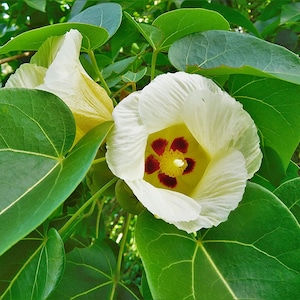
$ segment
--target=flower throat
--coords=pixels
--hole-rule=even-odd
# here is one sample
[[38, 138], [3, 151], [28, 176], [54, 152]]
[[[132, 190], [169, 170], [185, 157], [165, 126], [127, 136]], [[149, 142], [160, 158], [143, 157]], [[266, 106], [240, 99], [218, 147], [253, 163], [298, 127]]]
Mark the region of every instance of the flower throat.
[[210, 158], [200, 145], [194, 138], [185, 125], [181, 124], [173, 126], [152, 134], [149, 136], [146, 148], [145, 157], [145, 172], [144, 179], [155, 186], [169, 189], [184, 193], [188, 195], [192, 192], [195, 187], [200, 180], [210, 160]]

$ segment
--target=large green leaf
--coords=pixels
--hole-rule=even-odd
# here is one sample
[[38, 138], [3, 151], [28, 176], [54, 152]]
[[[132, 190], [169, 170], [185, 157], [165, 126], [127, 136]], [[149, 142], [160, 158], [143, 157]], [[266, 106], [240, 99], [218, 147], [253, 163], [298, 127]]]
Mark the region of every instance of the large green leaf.
[[250, 35], [234, 32], [214, 30], [192, 34], [177, 41], [172, 45], [169, 51], [169, 58], [171, 63], [179, 70], [186, 70], [189, 72], [212, 76], [218, 75], [239, 74], [244, 74], [273, 77], [299, 84], [300, 84], [300, 60], [297, 55], [283, 47], [265, 41]]
[[247, 17], [237, 10], [229, 6], [222, 4], [211, 2], [194, 1], [192, 0], [190, 1], [184, 1], [181, 6], [182, 7], [201, 7], [207, 9], [216, 11], [222, 15], [225, 19], [231, 23], [242, 27], [257, 36], [259, 36], [259, 34], [255, 26], [254, 25]]
[[22, 89], [0, 89], [0, 96], [0, 188], [1, 192], [0, 207], [0, 255], [44, 221], [72, 192], [83, 178], [88, 170], [99, 147], [112, 125], [111, 122], [104, 123], [92, 130], [76, 144], [72, 151], [68, 153], [72, 146], [75, 134], [75, 125], [73, 117], [67, 106], [56, 96], [43, 91]]
[[49, 232], [48, 236], [44, 237], [31, 235], [25, 240], [21, 241], [0, 257], [0, 299], [46, 299], [58, 283], [64, 269], [65, 259], [64, 244], [56, 230], [52, 228]]
[[127, 13], [126, 15], [149, 43], [154, 48], [161, 51], [167, 51], [172, 43], [181, 38], [192, 33], [215, 29], [228, 30], [229, 26], [228, 22], [217, 12], [199, 8], [194, 8], [190, 9], [179, 9], [167, 12], [159, 16], [153, 21], [152, 25], [146, 24], [141, 24], [134, 21]]
[[162, 221], [155, 218], [149, 213], [144, 213], [139, 216], [136, 228], [136, 240], [139, 252], [143, 261], [151, 291], [154, 299], [172, 300], [177, 299], [199, 299], [203, 300], [222, 299], [262, 299], [267, 300], [298, 299], [300, 291], [300, 230], [299, 225], [287, 208], [272, 193], [253, 183], [249, 183], [242, 201], [237, 209], [231, 213], [228, 220], [217, 227], [200, 231], [197, 238], [193, 235], [189, 235]]
[[103, 3], [91, 6], [70, 19], [69, 22], [87, 23], [92, 25], [99, 26], [106, 29], [110, 37], [116, 32], [119, 27], [121, 23], [122, 17], [122, 9], [120, 5], [116, 3]]
[[116, 260], [113, 250], [103, 241], [97, 241], [94, 245], [88, 248], [76, 248], [67, 254], [65, 273], [60, 283], [49, 299], [56, 299], [65, 300], [78, 298], [81, 299], [105, 299], [128, 300], [140, 299], [138, 295], [137, 295], [127, 287], [125, 287], [120, 281], [118, 285], [114, 285], [117, 279], [115, 278], [116, 264]]
[[174, 42], [182, 37], [192, 33], [197, 32], [216, 29], [228, 30], [229, 26], [228, 22], [218, 13], [213, 11], [199, 8], [187, 8], [185, 9], [179, 9], [170, 11], [160, 15], [153, 21], [152, 25], [157, 27], [161, 29], [163, 33], [164, 38], [159, 47], [161, 49], [168, 49], [171, 45]]
[[277, 188], [274, 192], [275, 195], [282, 200], [282, 201], [289, 209], [293, 214], [300, 224], [300, 178], [296, 178], [285, 182]]
[[250, 114], [258, 128], [261, 139], [261, 144], [264, 156], [260, 173], [274, 184], [276, 187], [284, 177], [291, 158], [300, 140], [300, 104], [299, 100], [300, 90], [300, 86], [287, 82], [275, 79], [248, 76], [244, 75], [236, 75], [229, 78], [229, 90], [231, 95], [243, 104], [244, 107]]
[[0, 53], [6, 53], [12, 51], [23, 50], [37, 50], [48, 37], [55, 36], [63, 35], [68, 31], [72, 29], [76, 29], [80, 31], [83, 36], [82, 47], [84, 49], [94, 49], [99, 47], [105, 43], [109, 36], [107, 31], [103, 28], [93, 25], [77, 23], [59, 23], [61, 24], [56, 24], [42, 27], [25, 32], [19, 35], [8, 42], [0, 48]]

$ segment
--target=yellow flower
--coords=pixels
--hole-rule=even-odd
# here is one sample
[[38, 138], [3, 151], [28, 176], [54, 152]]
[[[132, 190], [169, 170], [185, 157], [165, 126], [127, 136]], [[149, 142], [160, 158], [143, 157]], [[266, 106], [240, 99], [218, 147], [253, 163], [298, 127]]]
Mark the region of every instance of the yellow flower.
[[259, 139], [255, 124], [247, 112], [243, 110], [242, 105], [221, 89], [212, 81], [199, 75], [193, 75], [180, 72], [173, 74], [165, 74], [159, 76], [141, 91], [133, 93], [119, 103], [112, 114], [116, 125], [107, 139], [107, 162], [113, 173], [125, 181], [142, 204], [155, 215], [185, 231], [192, 232], [205, 228], [216, 226], [227, 219], [230, 212], [235, 209], [242, 198], [247, 181], [260, 167], [262, 156], [259, 146]]
[[113, 103], [104, 89], [95, 82], [87, 73], [82, 66], [79, 59], [82, 37], [79, 31], [75, 30], [71, 30], [63, 36], [49, 38], [32, 58], [30, 63], [24, 64], [10, 77], [5, 86], [6, 87], [19, 87], [44, 90], [53, 93], [62, 99], [70, 108], [75, 118], [77, 131], [76, 134], [76, 141], [91, 129], [97, 125], [105, 121], [112, 120]]

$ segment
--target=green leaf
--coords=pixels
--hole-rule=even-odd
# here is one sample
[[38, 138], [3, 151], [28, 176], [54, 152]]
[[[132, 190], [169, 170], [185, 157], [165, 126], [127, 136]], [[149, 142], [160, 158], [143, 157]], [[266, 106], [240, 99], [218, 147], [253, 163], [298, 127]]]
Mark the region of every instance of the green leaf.
[[216, 29], [227, 30], [229, 29], [229, 24], [219, 13], [209, 10], [198, 8], [184, 9], [179, 9], [170, 11], [160, 15], [153, 21], [152, 25], [156, 26], [162, 30], [164, 38], [159, 47], [161, 50], [165, 50], [169, 48], [172, 43], [184, 36], [197, 32]]
[[229, 74], [247, 74], [251, 75], [273, 77], [299, 84], [300, 84], [300, 60], [298, 56], [292, 52], [280, 46], [270, 43], [247, 34], [243, 34], [235, 32], [213, 30], [194, 34], [185, 37], [175, 42], [171, 47], [169, 51], [169, 59], [173, 66], [179, 70], [210, 76]]
[[147, 73], [147, 69], [146, 67], [141, 70], [135, 73], [135, 72], [128, 71], [123, 75], [122, 76], [122, 80], [125, 82], [137, 82], [143, 78], [146, 74]]
[[217, 227], [200, 231], [197, 238], [177, 229], [173, 226], [155, 218], [149, 213], [144, 213], [139, 216], [136, 228], [136, 241], [146, 272], [150, 289], [154, 299], [172, 300], [177, 299], [261, 299], [268, 300], [297, 299], [300, 291], [300, 231], [299, 224], [279, 199], [263, 188], [253, 183], [249, 183], [242, 201], [236, 210], [231, 213], [228, 220]]
[[158, 45], [162, 42], [163, 38], [163, 34], [161, 30], [152, 25], [148, 24], [140, 23], [136, 22], [131, 16], [131, 15], [126, 12], [124, 12], [125, 17], [130, 21], [130, 22], [143, 36], [153, 49], [156, 49]]
[[286, 175], [286, 170], [290, 162], [290, 160], [300, 140], [300, 119], [299, 121], [300, 109], [299, 97], [300, 91], [300, 86], [290, 83], [275, 79], [256, 77], [241, 75], [230, 76], [229, 85], [229, 90], [231, 95], [243, 104], [244, 108], [249, 112], [259, 130], [262, 149], [264, 156], [260, 174], [269, 180], [273, 185], [278, 186], [280, 182]]
[[25, 3], [29, 6], [33, 8], [42, 12], [45, 12], [46, 6], [46, 0], [24, 0]]
[[128, 57], [126, 58], [109, 65], [102, 70], [102, 74], [105, 80], [106, 79], [115, 74], [119, 74], [123, 72], [125, 70], [132, 64], [134, 63], [137, 58], [136, 56], [131, 56], [133, 57]]
[[106, 29], [109, 34], [109, 37], [113, 36], [119, 27], [121, 23], [122, 19], [122, 9], [120, 5], [116, 3], [103, 3], [91, 6], [70, 19], [68, 22], [75, 23], [84, 23], [93, 25], [101, 27]]
[[[112, 126], [111, 122], [104, 123], [92, 130], [76, 144], [72, 151], [68, 153], [72, 146], [75, 134], [75, 124], [72, 114], [66, 105], [56, 96], [43, 91], [22, 89], [0, 89], [0, 117], [2, 121], [0, 127], [0, 187], [1, 193], [0, 216], [0, 241], [0, 255], [44, 221], [70, 195], [86, 174], [101, 143]], [[22, 226], [15, 226], [15, 224], [22, 224]]]
[[274, 193], [288, 208], [298, 221], [300, 224], [300, 178], [296, 178], [285, 182], [281, 185], [275, 190], [274, 189]]
[[22, 33], [8, 42], [0, 48], [0, 54], [6, 53], [12, 51], [23, 50], [37, 50], [48, 37], [55, 36], [63, 35], [68, 31], [72, 29], [76, 29], [80, 31], [83, 36], [82, 47], [84, 49], [94, 49], [99, 47], [104, 44], [107, 40], [109, 36], [107, 31], [103, 28], [96, 26], [87, 24], [75, 23], [60, 23], [57, 24], [46, 26], [35, 29]]
[[282, 10], [280, 18], [280, 26], [289, 22], [293, 23], [298, 21], [300, 18], [300, 3], [290, 3], [282, 6]]
[[159, 16], [153, 21], [152, 25], [146, 24], [140, 24], [133, 20], [128, 14], [126, 15], [154, 49], [166, 52], [173, 42], [183, 37], [192, 33], [215, 29], [229, 30], [229, 24], [219, 13], [204, 9], [199, 8], [186, 9], [179, 9], [167, 12]]
[[183, 5], [180, 7], [203, 7], [203, 8], [216, 11], [222, 15], [225, 19], [231, 23], [242, 27], [257, 36], [259, 36], [259, 33], [256, 28], [251, 21], [237, 10], [232, 8], [229, 6], [217, 3], [209, 2], [211, 3], [205, 2], [196, 2], [192, 0], [193, 1], [184, 1]]
[[58, 283], [64, 268], [65, 259], [64, 244], [56, 230], [52, 228], [49, 232], [48, 236], [44, 238], [40, 236], [29, 236], [27, 240], [21, 241], [0, 257], [0, 287], [1, 299], [46, 299]]
[[[49, 299], [58, 299], [63, 300], [79, 298], [86, 299], [123, 299], [121, 300], [139, 299], [140, 298], [127, 288], [120, 282], [117, 288], [114, 286], [115, 278], [116, 261], [114, 253], [107, 243], [97, 241], [94, 245], [88, 248], [76, 248], [67, 254], [66, 266], [64, 275], [59, 285]], [[114, 298], [110, 298], [115, 289], [116, 294]]]

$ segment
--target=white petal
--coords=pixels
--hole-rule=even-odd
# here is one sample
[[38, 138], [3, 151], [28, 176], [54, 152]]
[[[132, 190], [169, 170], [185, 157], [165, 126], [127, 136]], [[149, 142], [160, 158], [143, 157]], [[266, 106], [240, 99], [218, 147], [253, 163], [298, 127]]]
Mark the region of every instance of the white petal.
[[183, 222], [192, 221], [198, 218], [201, 211], [201, 206], [195, 201], [191, 198], [183, 194], [168, 190], [164, 189], [157, 188], [147, 182], [143, 180], [137, 180], [133, 181], [125, 181], [139, 200], [151, 213], [169, 223], [173, 224], [177, 222]]
[[[203, 176], [199, 184], [191, 196], [202, 206], [201, 216], [206, 218], [201, 226], [206, 228], [209, 221], [212, 225], [216, 226], [227, 219], [230, 212], [236, 208], [241, 200], [245, 189], [247, 177], [247, 172], [243, 155], [238, 151], [233, 151], [229, 153], [221, 152], [214, 157]], [[199, 218], [199, 222], [201, 225], [201, 221]]]
[[256, 127], [250, 116], [242, 107], [242, 105], [229, 95], [218, 88], [213, 92], [208, 89], [203, 90], [199, 89], [190, 93], [183, 109], [183, 117], [186, 124], [189, 129], [199, 143], [211, 156], [221, 151], [226, 151], [231, 148], [236, 149], [242, 152], [245, 158], [248, 172], [248, 178], [251, 178], [255, 172], [259, 169], [262, 155], [259, 146], [259, 139]]
[[145, 151], [148, 135], [143, 125], [138, 112], [139, 92], [135, 92], [130, 95], [119, 103], [113, 112], [113, 116], [115, 123], [114, 127], [107, 139], [107, 151], [106, 156], [108, 165], [112, 172], [118, 177], [125, 180], [131, 180], [142, 179], [144, 175]]
[[54, 36], [50, 37], [39, 47], [38, 51], [34, 54], [30, 60], [30, 64], [35, 64], [39, 66], [44, 66], [42, 67], [48, 68], [54, 60], [61, 46], [65, 39], [65, 38], [64, 34], [63, 36]]
[[111, 113], [113, 109], [113, 105], [105, 90], [90, 78], [83, 68], [79, 60], [80, 51], [82, 36], [77, 30], [72, 30], [66, 33], [60, 48], [53, 62], [49, 67], [44, 80], [44, 84], [37, 87], [40, 89], [45, 90], [53, 93], [60, 97], [69, 107], [72, 111], [76, 120], [76, 124], [80, 129], [81, 131], [85, 132], [102, 122], [112, 119]]
[[44, 78], [47, 71], [47, 69], [43, 67], [32, 64], [29, 64], [25, 63], [27, 64], [22, 64], [16, 71], [13, 75], [12, 74], [6, 83], [5, 87], [10, 88], [25, 88], [34, 89], [38, 86], [43, 83]]
[[202, 228], [209, 228], [213, 226], [214, 225], [210, 219], [206, 217], [199, 215], [197, 219], [192, 221], [182, 222], [174, 222], [174, 224], [177, 228], [185, 231], [188, 233], [196, 232]]
[[191, 91], [192, 91], [198, 88], [204, 88], [215, 89], [215, 85], [210, 80], [198, 75], [189, 74], [182, 72], [178, 72], [173, 74], [170, 73], [157, 76], [151, 83], [142, 90], [140, 98], [140, 112], [141, 118], [148, 129], [150, 134], [152, 133], [173, 125], [183, 123], [182, 114], [183, 105]]

